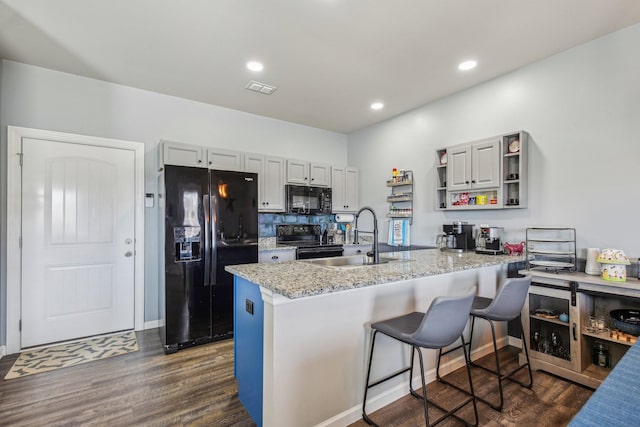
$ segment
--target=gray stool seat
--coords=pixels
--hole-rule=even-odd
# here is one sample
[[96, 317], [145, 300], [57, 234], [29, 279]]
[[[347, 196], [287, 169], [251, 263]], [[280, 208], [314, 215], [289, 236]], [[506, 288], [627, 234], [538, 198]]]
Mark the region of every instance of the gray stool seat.
[[[515, 382], [526, 388], [532, 388], [533, 382], [530, 362], [524, 331], [520, 317], [532, 278], [529, 274], [524, 277], [506, 279], [497, 291], [495, 298], [475, 297], [470, 312], [472, 319], [469, 343], [469, 356], [471, 352], [476, 317], [486, 320], [491, 328], [496, 369], [494, 370], [470, 361], [471, 366], [483, 369], [496, 376], [498, 381], [499, 401], [496, 405], [482, 397], [475, 395], [475, 398], [501, 412], [504, 404], [502, 381], [507, 380]], [[494, 323], [496, 321], [510, 321], [516, 319], [520, 321], [522, 343], [527, 362], [507, 374], [501, 373]], [[529, 383], [524, 383], [512, 377], [517, 371], [528, 367]], [[441, 378], [439, 374], [439, 367], [440, 361], [438, 361], [438, 368], [436, 374], [437, 379], [442, 382], [451, 385], [460, 390], [472, 395], [474, 390], [468, 391], [449, 383]], [[459, 348], [460, 346], [441, 354], [446, 354]]]
[[[369, 389], [401, 374], [409, 371], [409, 391], [411, 395], [423, 401], [425, 420], [427, 426], [436, 425], [451, 415], [466, 424], [476, 426], [478, 421], [477, 409], [473, 395], [459, 404], [454, 409], [445, 409], [427, 398], [423, 358], [420, 348], [438, 349], [440, 351], [460, 338], [465, 349], [462, 333], [467, 323], [475, 292], [475, 287], [460, 297], [437, 297], [432, 303], [426, 313], [415, 312], [371, 324], [372, 337], [362, 411], [364, 420], [369, 424], [376, 425], [366, 413], [367, 394]], [[412, 347], [410, 365], [371, 383], [370, 376], [376, 337], [379, 332]], [[422, 385], [422, 395], [416, 393], [412, 386], [414, 359], [415, 353], [418, 353]], [[469, 403], [473, 404], [475, 419], [473, 424], [459, 417], [454, 413]], [[433, 423], [429, 424], [428, 403], [446, 413]], [[465, 350], [465, 359], [470, 388], [473, 390], [469, 365], [470, 361]]]

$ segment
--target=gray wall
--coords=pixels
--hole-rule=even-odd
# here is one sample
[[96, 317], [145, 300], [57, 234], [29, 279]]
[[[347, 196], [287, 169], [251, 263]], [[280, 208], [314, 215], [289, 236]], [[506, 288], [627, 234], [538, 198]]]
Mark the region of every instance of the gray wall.
[[[349, 135], [348, 156], [352, 165], [360, 168], [360, 203], [373, 206], [381, 217], [387, 210], [385, 179], [390, 176], [392, 168], [413, 169], [417, 180], [412, 243], [433, 243], [443, 223], [459, 220], [505, 227], [510, 242], [524, 240], [526, 227], [537, 225], [563, 225], [576, 227], [579, 250], [589, 247], [611, 247], [623, 249], [630, 256], [640, 256], [640, 235], [638, 230], [640, 159], [640, 56], [640, 24], [561, 53], [457, 94], [437, 101]], [[434, 210], [435, 149], [521, 129], [528, 131], [533, 139], [529, 152], [529, 209], [499, 211], [440, 212]]]
[[[334, 164], [347, 165], [347, 139], [346, 135], [187, 100], [4, 60], [2, 64], [0, 134], [2, 161], [1, 192], [3, 254], [6, 246], [6, 174], [7, 126], [11, 125], [143, 142], [146, 148], [145, 192], [156, 192], [158, 142], [162, 139], [295, 158], [313, 160]], [[157, 209], [147, 208], [145, 214], [146, 257], [145, 262], [145, 321], [157, 320]], [[0, 293], [2, 300], [0, 307], [0, 343], [5, 344], [6, 259], [3, 255]]]
[[[6, 222], [5, 218], [6, 214], [6, 187], [5, 182], [7, 165], [5, 144], [2, 138], [6, 138], [6, 132], [0, 132], [0, 143], [1, 147], [0, 152], [0, 216], [1, 220], [0, 223], [0, 321], [2, 325], [0, 328], [0, 345], [6, 344], [6, 329], [4, 325], [6, 324], [6, 286], [4, 286], [6, 275]], [[2, 117], [2, 100], [3, 74], [2, 72], [4, 63], [0, 60], [0, 121]], [[0, 129], [4, 129], [1, 125]]]

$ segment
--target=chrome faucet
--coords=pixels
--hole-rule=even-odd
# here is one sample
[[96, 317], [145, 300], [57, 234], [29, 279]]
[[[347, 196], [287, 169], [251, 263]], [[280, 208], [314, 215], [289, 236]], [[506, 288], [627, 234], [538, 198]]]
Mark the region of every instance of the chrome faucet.
[[372, 232], [368, 231], [364, 232], [373, 234], [374, 239], [373, 246], [373, 250], [374, 264], [379, 264], [379, 256], [378, 233], [378, 224], [376, 215], [373, 209], [369, 207], [363, 207], [355, 214], [354, 237], [354, 244], [359, 244], [358, 237], [358, 220], [360, 215], [363, 211], [367, 210], [372, 213], [373, 219], [373, 224], [374, 228]]

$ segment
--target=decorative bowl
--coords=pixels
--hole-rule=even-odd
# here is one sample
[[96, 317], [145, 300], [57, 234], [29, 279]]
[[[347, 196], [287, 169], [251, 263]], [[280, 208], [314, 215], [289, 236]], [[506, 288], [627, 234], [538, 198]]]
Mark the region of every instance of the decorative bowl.
[[610, 311], [610, 316], [616, 328], [621, 331], [635, 336], [640, 336], [640, 311], [636, 310], [628, 309], [618, 309]]

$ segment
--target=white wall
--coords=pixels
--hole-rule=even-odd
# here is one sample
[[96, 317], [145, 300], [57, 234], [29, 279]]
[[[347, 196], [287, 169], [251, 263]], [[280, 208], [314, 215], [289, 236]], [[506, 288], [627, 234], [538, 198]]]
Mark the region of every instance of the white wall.
[[[188, 100], [31, 66], [4, 60], [2, 64], [0, 116], [2, 156], [6, 156], [6, 126], [11, 125], [143, 142], [146, 147], [146, 192], [156, 192], [158, 142], [162, 139], [289, 157], [346, 165], [347, 141], [346, 135], [291, 123]], [[157, 213], [155, 209], [146, 209], [145, 321], [157, 320]], [[6, 173], [5, 169], [6, 159], [2, 157], [1, 195], [2, 223], [2, 249], [6, 249]], [[2, 297], [1, 324], [5, 325], [4, 308], [6, 285], [5, 259], [3, 255], [0, 293]], [[4, 326], [0, 330], [0, 343], [5, 343]]]
[[[360, 203], [374, 206], [379, 216], [385, 216], [387, 207], [385, 182], [393, 167], [414, 170], [416, 178], [412, 243], [432, 244], [443, 223], [462, 220], [475, 224], [485, 223], [505, 227], [508, 242], [524, 240], [526, 227], [537, 225], [563, 225], [576, 227], [579, 249], [590, 247], [611, 247], [623, 249], [630, 256], [640, 256], [640, 237], [638, 222], [640, 207], [640, 54], [640, 24], [638, 24], [525, 67], [498, 78], [349, 135], [349, 163], [360, 168]], [[533, 139], [529, 152], [529, 209], [510, 210], [441, 212], [434, 210], [435, 149], [521, 129], [528, 131]]]

